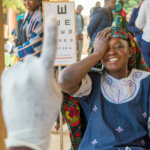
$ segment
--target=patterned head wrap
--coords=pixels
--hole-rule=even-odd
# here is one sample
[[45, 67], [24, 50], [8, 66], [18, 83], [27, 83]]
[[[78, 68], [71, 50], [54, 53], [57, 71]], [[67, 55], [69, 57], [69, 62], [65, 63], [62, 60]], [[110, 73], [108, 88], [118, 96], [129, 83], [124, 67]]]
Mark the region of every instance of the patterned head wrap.
[[[112, 37], [118, 37], [126, 40], [130, 42], [131, 48], [131, 57], [129, 59], [128, 65], [128, 69], [131, 70], [133, 68], [139, 69], [141, 70], [150, 71], [149, 67], [147, 66], [143, 57], [143, 55], [139, 47], [135, 41], [132, 35], [132, 34], [122, 27], [110, 27], [111, 29], [111, 33]], [[98, 62], [95, 66], [94, 68], [101, 69], [102, 69], [102, 65], [101, 62]], [[89, 53], [93, 53], [94, 49], [94, 46], [92, 46]]]

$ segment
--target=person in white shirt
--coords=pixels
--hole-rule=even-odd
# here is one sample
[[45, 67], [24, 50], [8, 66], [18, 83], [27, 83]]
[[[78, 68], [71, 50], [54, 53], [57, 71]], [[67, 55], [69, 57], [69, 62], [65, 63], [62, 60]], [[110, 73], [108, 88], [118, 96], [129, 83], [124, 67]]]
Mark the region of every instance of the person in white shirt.
[[143, 54], [146, 62], [149, 67], [150, 67], [150, 2], [149, 0], [145, 0], [142, 4], [142, 5], [139, 11], [138, 16], [135, 23], [136, 26], [143, 31], [142, 39], [141, 48]]

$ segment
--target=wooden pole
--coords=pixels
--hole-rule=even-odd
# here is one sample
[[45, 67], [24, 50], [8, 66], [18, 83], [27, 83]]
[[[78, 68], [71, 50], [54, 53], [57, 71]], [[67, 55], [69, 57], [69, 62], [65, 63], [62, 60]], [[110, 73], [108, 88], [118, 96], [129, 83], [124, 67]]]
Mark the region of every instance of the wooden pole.
[[[63, 117], [61, 111], [60, 112], [59, 118], [60, 124], [60, 150], [63, 150]], [[61, 66], [58, 66], [58, 75], [61, 71]]]
[[[2, 4], [2, 0], [0, 0], [0, 77], [1, 75], [1, 74], [4, 68], [4, 38], [3, 23], [3, 11]], [[6, 136], [5, 126], [3, 120], [2, 112], [2, 108], [1, 97], [0, 98], [0, 150], [6, 150], [4, 142], [4, 140]], [[0, 88], [0, 93], [1, 91], [1, 86]]]
[[60, 113], [60, 119], [59, 117], [60, 121], [60, 150], [63, 150], [63, 117], [61, 111]]

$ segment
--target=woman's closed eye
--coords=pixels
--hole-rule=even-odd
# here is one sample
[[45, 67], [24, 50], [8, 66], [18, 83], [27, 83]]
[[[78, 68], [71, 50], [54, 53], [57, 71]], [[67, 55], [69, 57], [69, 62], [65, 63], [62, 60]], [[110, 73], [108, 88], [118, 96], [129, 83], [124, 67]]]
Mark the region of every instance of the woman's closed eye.
[[114, 47], [110, 47], [109, 46], [108, 51], [112, 49], [115, 50], [119, 50], [124, 47], [123, 45], [119, 44], [115, 45]]
[[124, 47], [122, 46], [124, 45], [119, 45], [121, 44], [114, 46], [113, 49], [118, 50]]

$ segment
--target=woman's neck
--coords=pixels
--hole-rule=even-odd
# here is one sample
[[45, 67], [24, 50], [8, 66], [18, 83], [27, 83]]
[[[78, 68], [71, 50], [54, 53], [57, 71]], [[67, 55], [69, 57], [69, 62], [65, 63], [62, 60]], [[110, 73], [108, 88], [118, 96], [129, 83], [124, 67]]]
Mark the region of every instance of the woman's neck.
[[29, 14], [30, 15], [31, 15], [39, 8], [40, 10], [41, 6], [37, 7], [35, 10], [29, 11], [28, 10]]
[[118, 71], [110, 72], [106, 70], [107, 73], [113, 77], [117, 79], [120, 79], [125, 78], [129, 76], [130, 72], [127, 68], [126, 70], [123, 71], [123, 70]]

